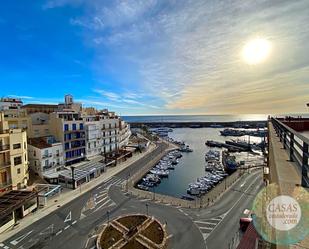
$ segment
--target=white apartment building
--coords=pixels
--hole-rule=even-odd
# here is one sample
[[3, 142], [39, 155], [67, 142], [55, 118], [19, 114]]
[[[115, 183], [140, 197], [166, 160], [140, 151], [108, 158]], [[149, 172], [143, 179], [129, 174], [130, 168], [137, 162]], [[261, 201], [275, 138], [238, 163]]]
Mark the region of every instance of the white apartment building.
[[129, 139], [131, 132], [128, 124], [123, 121], [117, 116], [113, 113], [103, 112], [96, 115], [89, 116], [84, 116], [84, 122], [86, 134], [86, 154], [87, 158], [99, 155], [104, 155], [111, 152], [119, 149], [128, 144]]
[[1, 98], [0, 101], [0, 111], [15, 109], [20, 109], [23, 103], [20, 98], [16, 98], [4, 97], [6, 98]]
[[63, 151], [63, 147], [61, 142], [56, 141], [56, 139], [52, 136], [45, 137], [30, 138], [28, 141], [28, 153], [30, 166], [32, 170], [33, 170], [41, 176], [43, 176], [46, 171], [50, 172], [55, 171], [60, 168], [64, 165]]

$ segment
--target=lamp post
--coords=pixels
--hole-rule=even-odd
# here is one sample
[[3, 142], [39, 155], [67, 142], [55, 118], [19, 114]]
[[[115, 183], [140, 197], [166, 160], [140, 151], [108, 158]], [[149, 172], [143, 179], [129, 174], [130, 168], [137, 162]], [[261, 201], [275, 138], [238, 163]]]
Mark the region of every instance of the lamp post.
[[74, 191], [76, 189], [75, 182], [74, 173], [75, 167], [73, 166], [71, 166], [72, 179], [72, 183], [73, 189]]
[[146, 202], [145, 207], [146, 205], [146, 213], [148, 217], [148, 206], [149, 206]]
[[109, 211], [106, 212], [107, 216], [108, 226], [109, 224], [109, 217], [110, 219], [109, 215]]

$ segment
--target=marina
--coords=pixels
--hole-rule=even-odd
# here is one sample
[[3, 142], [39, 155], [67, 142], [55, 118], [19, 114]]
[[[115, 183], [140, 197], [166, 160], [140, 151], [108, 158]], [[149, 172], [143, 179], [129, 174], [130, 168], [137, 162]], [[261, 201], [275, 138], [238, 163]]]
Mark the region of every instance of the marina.
[[[233, 139], [233, 137], [224, 137], [219, 134], [225, 128], [168, 128], [168, 136], [164, 136], [164, 139], [174, 143], [185, 149], [188, 144], [191, 152], [179, 152], [183, 156], [175, 159], [173, 153], [167, 155], [149, 172], [142, 178], [151, 178], [158, 173], [161, 182], [141, 184], [140, 181], [136, 187], [153, 192], [185, 199], [188, 200], [193, 200], [196, 195], [202, 195], [224, 180], [227, 175], [233, 172], [233, 170], [226, 172], [225, 167], [222, 162], [222, 151], [227, 149], [219, 147], [215, 149], [205, 145], [205, 141], [209, 140], [216, 141], [221, 144], [225, 144], [226, 139]], [[236, 161], [239, 165], [245, 163], [245, 166], [257, 164], [261, 164], [264, 160], [262, 155], [244, 151], [231, 153], [231, 156], [235, 156]], [[261, 137], [251, 137], [250, 141], [257, 144], [261, 142]], [[238, 138], [248, 142], [249, 136], [246, 135]], [[195, 188], [195, 184], [199, 185], [201, 188]], [[173, 159], [175, 164], [172, 164]]]

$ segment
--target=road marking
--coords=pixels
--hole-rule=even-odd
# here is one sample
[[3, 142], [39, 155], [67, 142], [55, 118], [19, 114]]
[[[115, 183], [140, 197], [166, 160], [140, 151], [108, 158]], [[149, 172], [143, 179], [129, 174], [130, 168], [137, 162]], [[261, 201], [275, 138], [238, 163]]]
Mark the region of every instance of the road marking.
[[208, 225], [215, 226], [218, 224], [216, 223], [204, 221], [194, 221], [195, 223], [204, 224]]
[[72, 222], [72, 225], [76, 224], [78, 222], [76, 220]]
[[208, 220], [221, 221], [222, 220], [221, 216], [220, 218], [212, 218]]
[[94, 212], [98, 211], [100, 209], [105, 206], [105, 205], [111, 201], [112, 200], [108, 200], [105, 202], [100, 206], [93, 211]]
[[10, 242], [11, 244], [15, 246], [16, 245], [24, 239], [34, 231], [32, 229], [31, 231], [25, 234]]
[[4, 246], [4, 249], [9, 249], [9, 247], [8, 246]]
[[64, 230], [66, 230], [71, 226], [69, 225], [65, 227]]
[[59, 230], [55, 235], [57, 236], [62, 233], [62, 230]]
[[[227, 214], [235, 207], [246, 193], [249, 189], [250, 188], [258, 181], [256, 180], [261, 180], [260, 178], [256, 178], [244, 191], [240, 197], [228, 211], [222, 215], [221, 214], [222, 219], [212, 231], [213, 232], [224, 219]], [[256, 175], [258, 173], [260, 172], [258, 172], [253, 175]]]
[[71, 221], [72, 217], [71, 210], [68, 215], [66, 217], [64, 221], [65, 223], [69, 221]]
[[0, 247], [4, 247], [4, 244], [2, 243], [0, 243]]
[[108, 196], [105, 197], [99, 201], [94, 202], [97, 204], [95, 205], [97, 205], [101, 203], [107, 199], [108, 199]]
[[39, 233], [40, 235], [49, 234], [53, 233], [54, 225], [55, 224], [52, 224]]

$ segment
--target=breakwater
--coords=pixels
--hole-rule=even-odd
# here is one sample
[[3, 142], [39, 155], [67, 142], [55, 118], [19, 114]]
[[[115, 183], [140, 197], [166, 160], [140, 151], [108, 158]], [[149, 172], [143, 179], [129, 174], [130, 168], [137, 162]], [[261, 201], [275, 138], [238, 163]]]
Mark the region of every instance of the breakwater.
[[252, 128], [250, 129], [259, 128], [263, 128], [267, 127], [267, 123], [264, 119], [260, 121], [243, 121], [221, 122], [129, 122], [132, 129], [133, 128], [140, 128], [146, 125], [147, 126], [152, 128], [156, 128], [164, 126], [164, 127], [177, 128], [202, 128], [206, 127], [213, 128]]

